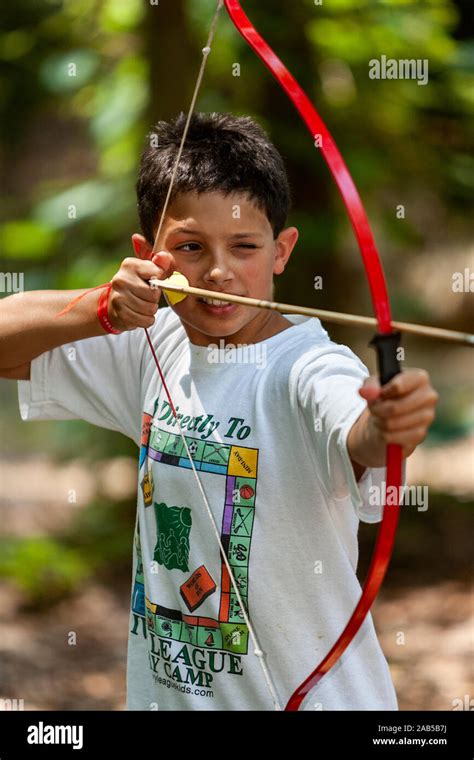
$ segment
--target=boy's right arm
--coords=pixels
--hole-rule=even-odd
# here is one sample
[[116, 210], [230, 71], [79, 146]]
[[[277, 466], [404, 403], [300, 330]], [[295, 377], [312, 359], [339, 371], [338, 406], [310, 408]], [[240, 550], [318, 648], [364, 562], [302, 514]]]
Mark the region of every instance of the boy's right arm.
[[[44, 353], [62, 345], [107, 334], [97, 316], [98, 306], [103, 290], [96, 289], [89, 291], [31, 291], [13, 295], [0, 300], [0, 377], [15, 380], [29, 380], [31, 361]], [[122, 331], [152, 326], [162, 291], [150, 289], [148, 282], [153, 277], [163, 278], [167, 270], [150, 261], [128, 258], [123, 261], [119, 271], [112, 280], [108, 302], [109, 316], [114, 327]], [[58, 316], [75, 297], [85, 294], [68, 312]], [[156, 255], [155, 260], [168, 263], [169, 254]]]
[[[85, 291], [33, 291], [16, 294], [0, 300], [0, 377], [15, 380], [29, 380], [31, 361], [43, 353], [64, 344], [106, 334], [97, 318], [98, 303], [102, 290], [89, 292]], [[87, 294], [68, 312], [60, 317], [56, 316], [70, 303], [73, 298], [83, 292]]]

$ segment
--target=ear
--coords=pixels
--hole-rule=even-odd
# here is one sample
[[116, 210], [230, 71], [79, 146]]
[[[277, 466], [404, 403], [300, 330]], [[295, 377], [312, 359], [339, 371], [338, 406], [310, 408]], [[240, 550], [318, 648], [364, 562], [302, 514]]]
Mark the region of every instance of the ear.
[[283, 230], [275, 241], [275, 257], [273, 269], [273, 273], [277, 275], [282, 274], [284, 271], [287, 263], [299, 237], [298, 229], [294, 227], [290, 227]]
[[136, 257], [143, 259], [150, 259], [152, 251], [152, 247], [143, 235], [136, 233], [132, 235], [132, 242]]

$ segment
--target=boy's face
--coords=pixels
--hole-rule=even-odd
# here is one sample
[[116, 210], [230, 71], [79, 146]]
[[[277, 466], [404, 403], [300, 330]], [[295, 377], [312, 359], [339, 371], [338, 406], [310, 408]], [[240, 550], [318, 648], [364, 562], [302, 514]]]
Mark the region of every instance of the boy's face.
[[[237, 193], [226, 196], [218, 192], [198, 194], [193, 192], [180, 194], [169, 207], [160, 237], [158, 250], [170, 254], [171, 258], [158, 254], [153, 260], [159, 266], [168, 266], [167, 275], [176, 270], [184, 274], [192, 286], [209, 290], [268, 300], [272, 298], [273, 275], [282, 273], [298, 238], [298, 231], [294, 228], [286, 228], [276, 240], [265, 212], [257, 208], [245, 194]], [[189, 295], [185, 300], [173, 307], [179, 316], [192, 343], [199, 345], [207, 345], [221, 338], [231, 343], [251, 343], [263, 340], [289, 327], [290, 323], [277, 313], [235, 304], [211, 303]], [[149, 258], [151, 249], [142, 236], [134, 235], [134, 243], [137, 255]]]

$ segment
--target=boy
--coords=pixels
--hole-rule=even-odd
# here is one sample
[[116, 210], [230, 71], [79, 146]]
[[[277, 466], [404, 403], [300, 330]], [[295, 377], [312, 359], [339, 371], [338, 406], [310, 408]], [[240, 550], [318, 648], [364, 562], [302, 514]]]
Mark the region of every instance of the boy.
[[[65, 316], [56, 316], [71, 301], [71, 292], [25, 293], [2, 300], [1, 375], [19, 380], [22, 419], [80, 419], [124, 433], [141, 446], [137, 518], [134, 546], [127, 680], [129, 709], [227, 710], [272, 709], [275, 695], [281, 706], [338, 638], [362, 592], [356, 576], [358, 521], [379, 522], [382, 508], [368, 501], [369, 487], [382, 489], [386, 443], [400, 444], [406, 457], [426, 435], [438, 399], [425, 372], [411, 369], [381, 388], [349, 348], [333, 343], [318, 321], [192, 297], [157, 312], [160, 292], [150, 288], [149, 281], [179, 271], [196, 287], [264, 299], [272, 298], [273, 276], [282, 273], [299, 237], [296, 228], [285, 226], [291, 197], [282, 159], [263, 131], [249, 119], [220, 114], [194, 115], [156, 246], [154, 241], [184, 127], [184, 117], [155, 127], [153, 145], [144, 152], [137, 191], [142, 234], [132, 236], [136, 259], [126, 259], [106, 292], [89, 291]], [[397, 709], [397, 697], [369, 615], [347, 652], [303, 703], [302, 709]], [[210, 360], [220, 342], [233, 347], [232, 362]], [[148, 328], [169, 395], [151, 359], [144, 329]], [[258, 348], [265, 361], [259, 367], [246, 362], [248, 347]], [[254, 655], [254, 649], [266, 651], [266, 661]], [[209, 507], [219, 536], [213, 534]], [[75, 348], [75, 361], [69, 361], [71, 345]], [[258, 637], [251, 642], [249, 623]], [[230, 565], [223, 562], [218, 540]]]

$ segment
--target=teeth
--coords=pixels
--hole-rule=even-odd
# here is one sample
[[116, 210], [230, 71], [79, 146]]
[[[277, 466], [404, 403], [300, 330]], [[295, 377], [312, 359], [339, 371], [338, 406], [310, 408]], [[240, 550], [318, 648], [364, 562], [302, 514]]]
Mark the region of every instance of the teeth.
[[213, 306], [224, 306], [228, 304], [228, 302], [212, 299], [206, 298], [201, 299], [206, 303]]

